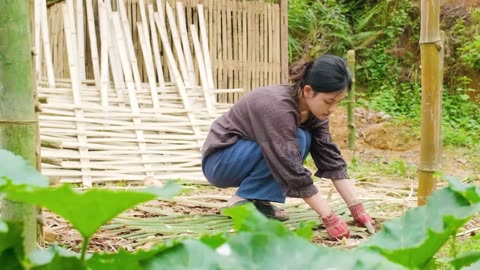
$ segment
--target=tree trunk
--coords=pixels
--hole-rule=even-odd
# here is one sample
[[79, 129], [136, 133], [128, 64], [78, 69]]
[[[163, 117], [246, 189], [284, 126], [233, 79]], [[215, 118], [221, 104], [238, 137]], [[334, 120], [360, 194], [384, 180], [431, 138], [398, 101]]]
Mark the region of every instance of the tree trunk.
[[440, 0], [421, 0], [421, 27], [420, 42], [421, 56], [422, 78], [422, 113], [421, 142], [419, 172], [418, 201], [418, 205], [423, 205], [436, 188], [436, 184], [437, 180], [435, 174], [440, 168], [441, 164], [441, 123], [443, 71], [443, 43], [441, 39], [439, 24], [440, 16]]
[[[31, 45], [29, 0], [0, 0], [0, 7], [0, 133], [0, 147], [21, 156], [30, 162], [32, 166], [36, 166], [36, 132], [37, 124], [34, 107]], [[2, 220], [20, 221], [24, 223], [24, 246], [27, 253], [35, 248], [36, 230], [36, 208], [31, 205], [3, 200], [1, 203], [2, 207]]]

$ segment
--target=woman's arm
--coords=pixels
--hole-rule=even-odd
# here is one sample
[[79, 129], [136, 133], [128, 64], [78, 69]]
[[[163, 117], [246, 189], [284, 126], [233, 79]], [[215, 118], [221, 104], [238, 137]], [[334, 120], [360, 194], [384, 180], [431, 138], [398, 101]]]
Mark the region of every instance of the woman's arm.
[[310, 197], [306, 198], [304, 198], [304, 200], [320, 217], [324, 217], [329, 215], [332, 211], [329, 206], [327, 200], [321, 196], [320, 192], [317, 192], [316, 194]]
[[340, 180], [334, 180], [332, 181], [336, 189], [339, 193], [347, 205], [348, 207], [361, 203], [360, 199], [359, 199], [355, 189], [353, 181], [349, 179], [342, 179]]

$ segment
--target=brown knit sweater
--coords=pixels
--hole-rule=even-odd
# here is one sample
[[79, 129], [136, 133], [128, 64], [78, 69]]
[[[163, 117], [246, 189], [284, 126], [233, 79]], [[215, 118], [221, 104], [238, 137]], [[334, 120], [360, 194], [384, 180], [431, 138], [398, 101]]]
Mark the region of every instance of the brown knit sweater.
[[284, 189], [286, 196], [302, 198], [311, 197], [319, 191], [313, 184], [310, 172], [303, 166], [303, 162], [299, 148], [297, 136], [297, 128], [308, 130], [312, 135], [312, 143], [310, 152], [318, 170], [315, 174], [317, 177], [328, 178], [334, 180], [348, 178], [346, 162], [342, 157], [339, 149], [331, 140], [329, 129], [328, 120], [320, 120], [313, 115], [305, 122], [300, 124], [297, 101], [291, 94], [291, 85], [276, 85], [256, 89], [242, 98], [226, 113], [213, 123], [202, 149], [203, 155], [205, 157], [242, 139], [255, 141], [259, 144], [264, 158], [274, 177]]

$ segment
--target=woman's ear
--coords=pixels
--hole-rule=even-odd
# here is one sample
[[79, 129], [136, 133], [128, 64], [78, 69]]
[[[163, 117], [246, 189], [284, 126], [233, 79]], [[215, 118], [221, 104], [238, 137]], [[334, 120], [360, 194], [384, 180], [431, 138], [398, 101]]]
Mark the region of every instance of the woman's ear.
[[314, 93], [313, 88], [309, 85], [305, 85], [303, 89], [303, 93], [305, 97], [309, 98], [313, 97]]

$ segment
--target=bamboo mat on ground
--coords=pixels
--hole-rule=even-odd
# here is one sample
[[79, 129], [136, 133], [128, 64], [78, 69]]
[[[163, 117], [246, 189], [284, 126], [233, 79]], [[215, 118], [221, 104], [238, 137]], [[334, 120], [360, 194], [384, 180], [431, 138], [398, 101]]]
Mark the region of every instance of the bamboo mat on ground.
[[[185, 237], [192, 237], [197, 238], [203, 235], [209, 235], [227, 232], [233, 232], [232, 220], [220, 214], [221, 209], [225, 204], [219, 201], [218, 195], [212, 197], [208, 196], [177, 198], [171, 202], [174, 206], [167, 207], [162, 203], [153, 201], [139, 207], [133, 212], [123, 214], [102, 228], [111, 238], [121, 241], [126, 249], [134, 250], [140, 248], [148, 247], [149, 245], [171, 239], [177, 239]], [[327, 241], [328, 237], [316, 213], [307, 207], [304, 202], [291, 202], [284, 205], [291, 218], [283, 223], [290, 229], [297, 229], [302, 222], [314, 222], [319, 225], [315, 226], [314, 241]], [[354, 226], [347, 208], [341, 198], [330, 202], [332, 209], [350, 224], [352, 239], [360, 240], [368, 238], [369, 234], [365, 229]], [[386, 205], [379, 201], [374, 201], [364, 204], [370, 214], [380, 222], [393, 217], [390, 209], [399, 206], [395, 203]], [[196, 209], [197, 214], [183, 214], [171, 208], [183, 207], [190, 209]], [[211, 211], [206, 213], [201, 211]]]

